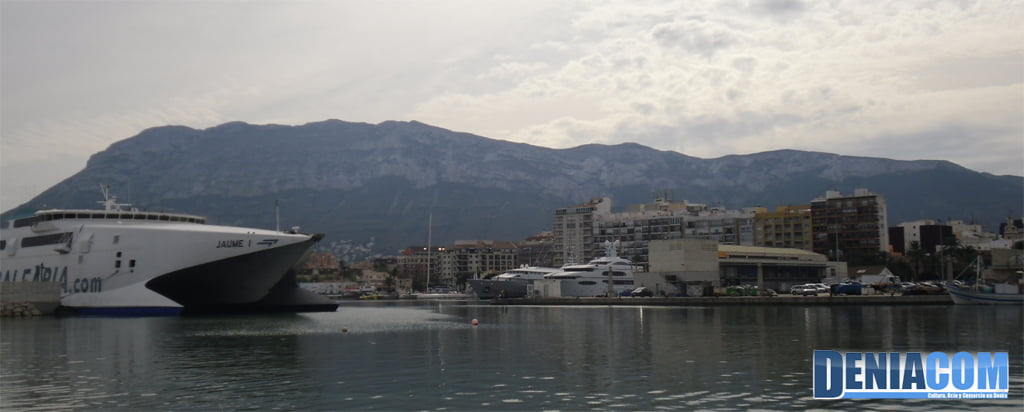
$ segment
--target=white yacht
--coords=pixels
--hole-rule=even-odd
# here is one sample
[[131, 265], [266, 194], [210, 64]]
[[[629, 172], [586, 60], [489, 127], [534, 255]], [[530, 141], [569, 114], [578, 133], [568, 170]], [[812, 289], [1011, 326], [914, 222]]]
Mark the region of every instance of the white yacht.
[[12, 220], [0, 237], [0, 282], [53, 282], [61, 285], [61, 308], [85, 314], [171, 314], [255, 310], [282, 311], [333, 311], [338, 307], [335, 303], [298, 288], [291, 268], [323, 235], [297, 234], [297, 229], [287, 232], [227, 226], [206, 225], [203, 217], [185, 214], [145, 212], [117, 203], [107, 187], [102, 187], [104, 210], [46, 210], [35, 212], [33, 216]]
[[617, 295], [634, 289], [634, 280], [633, 273], [636, 268], [631, 261], [617, 256], [618, 240], [614, 244], [605, 241], [606, 255], [592, 260], [586, 264], [568, 265], [562, 267], [559, 273], [545, 275], [543, 279], [561, 280], [559, 289], [561, 297], [586, 297], [607, 296], [609, 292], [609, 281], [613, 282], [610, 290]]
[[529, 287], [535, 280], [543, 279], [545, 275], [561, 272], [561, 269], [535, 266], [523, 266], [497, 275], [490, 279], [471, 279], [467, 281], [480, 299], [505, 298], [519, 298], [527, 296]]

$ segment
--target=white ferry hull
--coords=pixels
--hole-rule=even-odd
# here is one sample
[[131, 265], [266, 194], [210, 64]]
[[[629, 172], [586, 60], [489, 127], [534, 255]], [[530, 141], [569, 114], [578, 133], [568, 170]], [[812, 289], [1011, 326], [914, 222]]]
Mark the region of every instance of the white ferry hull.
[[0, 282], [53, 282], [61, 284], [61, 308], [81, 313], [167, 314], [240, 310], [335, 310], [337, 305], [314, 296], [301, 296], [289, 290], [297, 287], [293, 277], [286, 282], [287, 271], [322, 237], [257, 229], [185, 223], [63, 219], [43, 222], [4, 230]]

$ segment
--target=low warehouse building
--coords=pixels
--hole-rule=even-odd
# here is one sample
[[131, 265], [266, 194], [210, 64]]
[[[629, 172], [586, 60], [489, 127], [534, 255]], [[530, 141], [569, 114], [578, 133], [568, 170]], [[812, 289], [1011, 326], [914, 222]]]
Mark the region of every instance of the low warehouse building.
[[652, 240], [649, 245], [650, 272], [636, 274], [636, 285], [651, 288], [658, 295], [702, 296], [711, 294], [711, 288], [741, 285], [752, 285], [761, 290], [768, 289], [787, 292], [792, 285], [820, 282], [825, 277], [829, 263], [824, 255], [799, 249], [722, 245], [713, 240], [697, 239]]

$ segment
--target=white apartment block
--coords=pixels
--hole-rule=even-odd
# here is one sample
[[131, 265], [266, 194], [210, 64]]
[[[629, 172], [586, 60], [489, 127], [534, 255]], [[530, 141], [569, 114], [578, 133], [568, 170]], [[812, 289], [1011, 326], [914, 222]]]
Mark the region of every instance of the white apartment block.
[[554, 240], [554, 263], [556, 267], [569, 263], [578, 263], [585, 262], [599, 252], [600, 248], [596, 246], [594, 235], [595, 221], [606, 217], [611, 214], [611, 199], [607, 197], [597, 197], [584, 204], [565, 208], [556, 209], [553, 228]]

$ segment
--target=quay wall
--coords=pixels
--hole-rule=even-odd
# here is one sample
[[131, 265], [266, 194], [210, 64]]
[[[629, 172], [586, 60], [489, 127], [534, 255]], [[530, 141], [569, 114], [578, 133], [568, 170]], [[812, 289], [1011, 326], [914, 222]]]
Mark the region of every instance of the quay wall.
[[48, 315], [54, 314], [60, 303], [61, 284], [52, 282], [0, 282], [0, 317]]
[[707, 297], [640, 297], [596, 298], [556, 298], [548, 297], [508, 299], [495, 299], [490, 302], [496, 305], [596, 305], [613, 306], [617, 305], [628, 306], [704, 306], [727, 305], [938, 305], [953, 304], [949, 295], [923, 295], [901, 296], [873, 295], [869, 296], [755, 296]]

